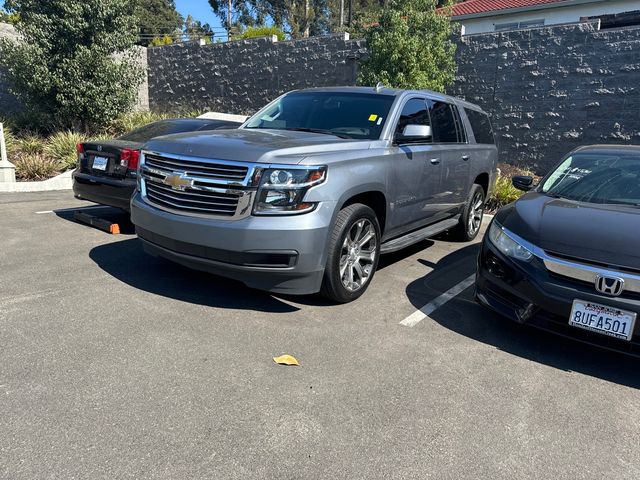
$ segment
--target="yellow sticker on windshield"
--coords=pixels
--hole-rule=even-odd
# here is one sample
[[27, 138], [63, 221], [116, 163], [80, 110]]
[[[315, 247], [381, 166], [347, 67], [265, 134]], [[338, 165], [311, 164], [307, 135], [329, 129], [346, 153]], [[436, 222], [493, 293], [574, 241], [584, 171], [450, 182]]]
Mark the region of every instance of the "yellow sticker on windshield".
[[368, 119], [370, 122], [374, 122], [377, 120], [378, 116], [375, 114], [371, 114]]

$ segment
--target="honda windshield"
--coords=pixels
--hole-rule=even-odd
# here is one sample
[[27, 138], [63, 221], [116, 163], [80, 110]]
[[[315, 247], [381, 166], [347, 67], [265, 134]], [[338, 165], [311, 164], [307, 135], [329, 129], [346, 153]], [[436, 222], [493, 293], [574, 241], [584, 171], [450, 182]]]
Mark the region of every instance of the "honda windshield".
[[584, 202], [600, 204], [615, 204], [640, 206], [640, 155], [618, 155], [606, 153], [592, 153], [578, 153], [569, 157], [543, 181], [539, 191], [548, 195]]

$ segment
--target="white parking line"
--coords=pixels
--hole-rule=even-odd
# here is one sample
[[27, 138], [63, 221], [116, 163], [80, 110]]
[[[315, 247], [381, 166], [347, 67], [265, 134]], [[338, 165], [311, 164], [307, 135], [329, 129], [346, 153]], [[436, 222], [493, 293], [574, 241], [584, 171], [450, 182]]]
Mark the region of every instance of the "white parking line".
[[475, 273], [474, 273], [433, 300], [425, 305], [415, 312], [400, 322], [401, 325], [409, 327], [413, 327], [426, 318], [437, 309], [445, 304], [472, 285], [475, 280]]
[[112, 208], [114, 207], [107, 206], [103, 206], [97, 205], [99, 206], [89, 206], [72, 208], [68, 208], [52, 210], [38, 211], [34, 213], [39, 214], [47, 214], [60, 212], [64, 212], [80, 210], [103, 209], [107, 209]]

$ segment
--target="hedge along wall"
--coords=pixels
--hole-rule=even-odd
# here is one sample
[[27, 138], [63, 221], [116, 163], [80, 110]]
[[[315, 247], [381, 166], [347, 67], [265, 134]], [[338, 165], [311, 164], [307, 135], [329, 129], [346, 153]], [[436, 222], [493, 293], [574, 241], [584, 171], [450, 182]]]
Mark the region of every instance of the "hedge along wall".
[[457, 53], [458, 72], [455, 85], [447, 92], [480, 105], [492, 114], [501, 161], [533, 168], [539, 172], [545, 172], [565, 154], [580, 145], [600, 143], [640, 144], [640, 28], [631, 28], [599, 31], [597, 22], [461, 37]]

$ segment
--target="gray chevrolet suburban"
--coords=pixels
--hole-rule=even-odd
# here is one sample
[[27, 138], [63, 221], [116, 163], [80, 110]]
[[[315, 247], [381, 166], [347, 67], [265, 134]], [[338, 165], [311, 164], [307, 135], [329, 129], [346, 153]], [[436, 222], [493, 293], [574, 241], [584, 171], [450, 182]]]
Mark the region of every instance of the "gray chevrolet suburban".
[[485, 201], [495, 181], [497, 151], [489, 118], [478, 106], [434, 92], [397, 90], [378, 86], [310, 89], [290, 92], [273, 101], [235, 130], [178, 134], [155, 138], [146, 145], [140, 159], [137, 191], [131, 200], [131, 217], [146, 252], [193, 268], [240, 280], [250, 287], [288, 294], [307, 294], [319, 292], [337, 302], [350, 302], [363, 294], [373, 278], [381, 254], [395, 251], [447, 230], [462, 242], [474, 239], [480, 230]]

